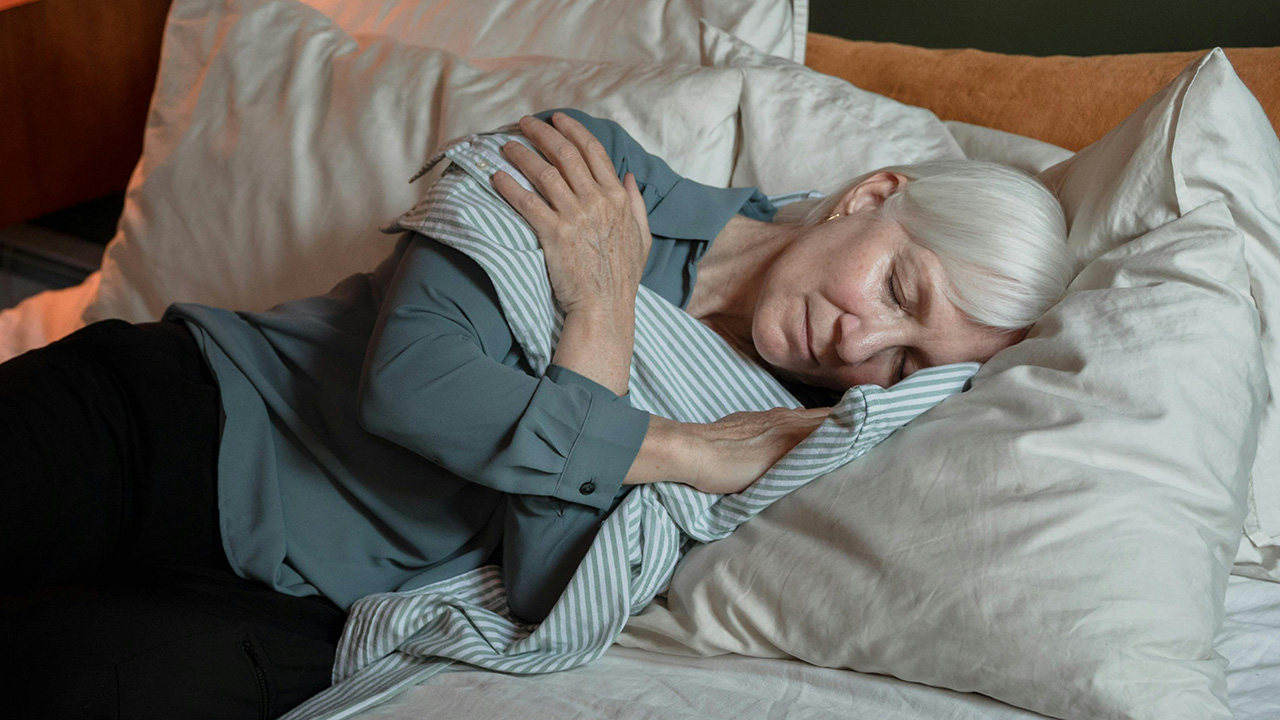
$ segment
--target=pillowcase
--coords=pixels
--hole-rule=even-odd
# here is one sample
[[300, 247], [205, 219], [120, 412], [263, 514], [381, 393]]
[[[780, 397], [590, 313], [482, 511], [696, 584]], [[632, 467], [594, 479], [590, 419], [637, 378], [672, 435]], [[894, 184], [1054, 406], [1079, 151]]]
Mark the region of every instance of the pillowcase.
[[330, 17], [363, 44], [369, 37], [386, 36], [408, 44], [444, 49], [466, 58], [538, 55], [597, 61], [622, 61], [668, 60], [699, 63], [699, 22], [701, 18], [769, 54], [804, 63], [808, 18], [808, 0], [533, 0], [303, 0]]
[[967, 158], [1003, 163], [1020, 169], [1032, 174], [1036, 174], [1071, 157], [1075, 153], [1054, 145], [1023, 136], [995, 129], [958, 121], [943, 121]]
[[[1171, 217], [1209, 202], [1224, 201], [1243, 237], [1252, 297], [1261, 317], [1263, 355], [1269, 379], [1255, 460], [1251, 471], [1250, 506], [1245, 530], [1257, 545], [1280, 545], [1280, 334], [1274, 327], [1280, 320], [1280, 143], [1265, 113], [1237, 76], [1220, 48], [1202, 62], [1193, 82], [1172, 83], [1136, 111], [1130, 120], [1142, 118], [1147, 126], [1128, 122], [1099, 141], [1091, 153], [1096, 160], [1082, 164], [1069, 160], [1041, 175], [1056, 187], [1072, 221], [1072, 245], [1083, 259], [1122, 243], [1133, 225], [1129, 214], [1113, 209], [1127, 205], [1141, 206], [1149, 216]], [[1185, 108], [1180, 112], [1164, 112], [1164, 107]]]
[[[725, 540], [692, 550], [677, 571], [665, 600], [632, 619], [619, 642], [629, 646], [697, 654], [783, 655], [987, 696], [1054, 717], [1160, 718], [1229, 718], [1223, 659], [1212, 647], [1244, 514], [1246, 486], [1267, 393], [1259, 326], [1246, 265], [1246, 234], [1224, 197], [1211, 197], [1186, 163], [1212, 142], [1232, 143], [1232, 136], [1202, 136], [1205, 117], [1242, 112], [1249, 96], [1217, 50], [1188, 67], [1171, 85], [1101, 141], [1057, 167], [1071, 227], [1070, 244], [1087, 263], [1064, 299], [1033, 327], [1027, 340], [997, 354], [973, 379], [972, 389], [923, 415], [869, 454], [792, 494]], [[1257, 179], [1264, 156], [1236, 169], [1243, 178]]]
[[469, 64], [446, 52], [379, 38], [361, 45], [320, 12], [296, 0], [175, 0], [171, 11], [141, 159], [131, 179], [117, 235], [106, 251], [97, 296], [85, 313], [86, 322], [115, 316], [135, 322], [156, 319], [171, 302], [180, 300], [244, 310], [261, 310], [285, 300], [321, 293], [351, 273], [371, 269], [392, 249], [393, 239], [378, 228], [413, 206], [432, 178], [407, 182], [441, 143], [464, 134], [492, 129], [539, 110], [566, 105], [617, 121], [681, 172], [703, 183], [725, 185], [730, 177], [741, 73], [733, 69], [657, 63], [627, 65], [548, 59], [493, 59]]
[[741, 104], [742, 144], [736, 158], [732, 179], [732, 186], [756, 186], [768, 195], [814, 189], [828, 194], [859, 175], [887, 166], [931, 159], [960, 158], [964, 155], [946, 128], [932, 112], [859, 89], [842, 80], [754, 50], [751, 46], [703, 21], [703, 64], [740, 67], [744, 74]]
[[[1071, 152], [1043, 142], [998, 130], [956, 121], [944, 121], [946, 125], [969, 158], [1006, 163], [1033, 173], [1038, 173], [1072, 156]], [[1233, 574], [1280, 583], [1280, 545], [1268, 535], [1260, 533], [1261, 526], [1252, 489], [1255, 484], [1266, 484], [1279, 475], [1267, 469], [1263, 451], [1270, 439], [1263, 439], [1271, 422], [1264, 419], [1260, 430], [1259, 453], [1255, 458], [1250, 485], [1249, 511], [1246, 516], [1245, 529], [1232, 569]], [[1268, 346], [1275, 341], [1265, 329], [1262, 338], [1264, 356], [1269, 382], [1273, 382], [1280, 374], [1280, 369], [1269, 355]], [[1263, 327], [1269, 329], [1268, 314], [1274, 317], [1273, 309], [1263, 306], [1260, 311]], [[1248, 137], [1250, 132], [1242, 128], [1232, 128], [1238, 142]], [[1257, 274], [1257, 266], [1250, 266], [1251, 277]], [[1262, 246], [1275, 242], [1262, 238]], [[1262, 276], [1259, 282], [1265, 286], [1269, 281]], [[1255, 295], [1255, 305], [1259, 298]]]

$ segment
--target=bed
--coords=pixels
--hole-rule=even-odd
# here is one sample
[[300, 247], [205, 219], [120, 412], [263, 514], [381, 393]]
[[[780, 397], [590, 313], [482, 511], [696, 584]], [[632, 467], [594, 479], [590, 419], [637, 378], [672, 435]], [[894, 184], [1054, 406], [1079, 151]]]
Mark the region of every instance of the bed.
[[1041, 175], [1062, 198], [1083, 270], [1067, 297], [1023, 342], [991, 360], [966, 394], [927, 413], [866, 457], [789, 496], [727, 538], [687, 554], [664, 597], [637, 616], [599, 662], [549, 676], [517, 677], [456, 668], [356, 717], [463, 717], [1270, 718], [1280, 715], [1280, 429], [1273, 426], [1280, 347], [1268, 320], [1280, 311], [1280, 139], [1280, 47], [1122, 56], [1037, 58], [848, 41], [808, 32], [806, 0], [731, 2], [463, 2], [459, 0], [177, 0], [131, 5], [165, 15], [159, 69], [120, 224], [100, 270], [78, 287], [41, 294], [0, 315], [0, 360], [107, 317], [149, 321], [176, 299], [253, 310], [324, 290], [351, 272], [370, 269], [391, 247], [378, 228], [413, 205], [432, 178], [408, 182], [440, 143], [546, 107], [573, 106], [617, 120], [685, 175], [709, 184], [758, 186], [768, 193], [833, 188], [855, 168], [960, 156], [1002, 161]]

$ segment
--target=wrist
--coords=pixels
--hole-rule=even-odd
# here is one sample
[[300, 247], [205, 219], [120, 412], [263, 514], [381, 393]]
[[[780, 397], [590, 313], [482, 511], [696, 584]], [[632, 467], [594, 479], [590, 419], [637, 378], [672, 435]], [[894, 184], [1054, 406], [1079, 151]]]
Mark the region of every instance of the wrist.
[[551, 362], [577, 373], [607, 388], [619, 397], [626, 395], [634, 343], [634, 320], [623, 313], [581, 310], [566, 314], [560, 338]]
[[666, 455], [672, 481], [684, 483], [698, 490], [703, 470], [701, 464], [706, 454], [702, 451], [701, 438], [697, 431], [700, 426], [696, 423], [685, 423], [667, 419], [664, 429]]
[[624, 484], [635, 485], [659, 482], [678, 482], [694, 486], [699, 456], [690, 429], [694, 425], [651, 414], [649, 427], [638, 455], [624, 480]]
[[571, 318], [576, 322], [584, 323], [600, 328], [625, 328], [633, 331], [635, 315], [635, 305], [634, 300], [627, 302], [623, 301], [613, 302], [597, 301], [565, 308], [566, 324]]

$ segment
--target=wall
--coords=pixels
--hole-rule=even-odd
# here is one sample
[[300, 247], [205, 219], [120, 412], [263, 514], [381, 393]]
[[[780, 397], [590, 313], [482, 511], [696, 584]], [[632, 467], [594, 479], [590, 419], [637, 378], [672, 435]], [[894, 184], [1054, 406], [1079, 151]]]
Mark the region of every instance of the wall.
[[851, 39], [893, 42], [932, 48], [976, 48], [995, 52], [1035, 55], [1087, 55], [1208, 49], [1214, 47], [1280, 46], [1280, 0], [910, 0], [903, 2], [852, 0], [810, 0], [810, 30]]

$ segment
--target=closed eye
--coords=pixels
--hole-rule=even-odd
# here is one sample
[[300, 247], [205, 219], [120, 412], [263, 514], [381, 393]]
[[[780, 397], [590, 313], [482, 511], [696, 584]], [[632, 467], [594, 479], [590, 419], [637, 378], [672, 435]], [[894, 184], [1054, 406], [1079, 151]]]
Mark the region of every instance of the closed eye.
[[[903, 305], [895, 286], [895, 281], [897, 277], [896, 272], [891, 272], [889, 276], [887, 285], [889, 294], [897, 308], [902, 309]], [[907, 359], [907, 352], [905, 348], [900, 348], [900, 355], [893, 381], [895, 384], [905, 378], [905, 367]]]

